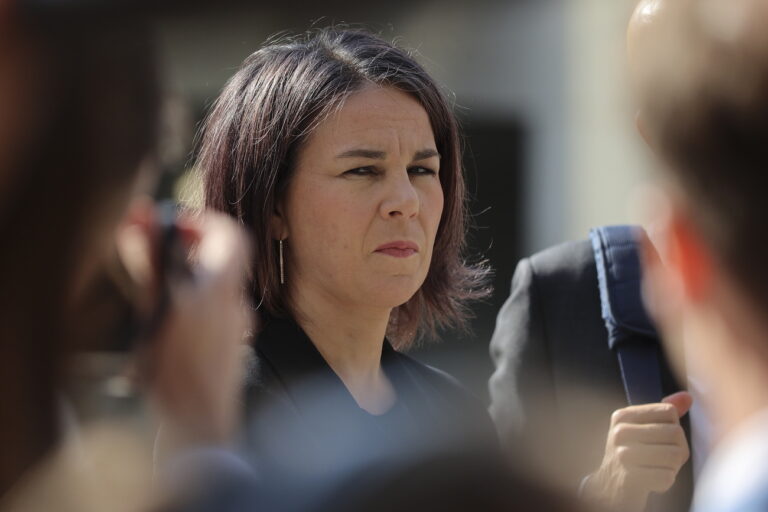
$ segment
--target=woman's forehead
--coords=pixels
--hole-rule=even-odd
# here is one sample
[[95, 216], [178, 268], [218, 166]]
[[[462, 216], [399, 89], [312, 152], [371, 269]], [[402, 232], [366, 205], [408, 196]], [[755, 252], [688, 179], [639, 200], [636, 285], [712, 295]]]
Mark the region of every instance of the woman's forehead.
[[[403, 150], [414, 151], [425, 149], [435, 149], [435, 143], [429, 116], [421, 104], [412, 96], [393, 87], [370, 86], [349, 96], [341, 107], [336, 110], [316, 128], [311, 139], [318, 146], [332, 151], [341, 152], [357, 149], [366, 149], [386, 151], [387, 147], [404, 144]], [[367, 147], [358, 148], [361, 144]]]

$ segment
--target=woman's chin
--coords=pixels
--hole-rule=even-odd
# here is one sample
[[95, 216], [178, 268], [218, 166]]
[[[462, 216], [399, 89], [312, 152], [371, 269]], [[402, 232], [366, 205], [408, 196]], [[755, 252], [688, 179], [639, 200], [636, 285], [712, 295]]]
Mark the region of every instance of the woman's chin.
[[389, 279], [377, 286], [371, 287], [366, 299], [366, 303], [370, 305], [376, 304], [391, 309], [402, 305], [410, 300], [419, 289], [424, 279], [413, 276], [398, 276], [395, 278]]

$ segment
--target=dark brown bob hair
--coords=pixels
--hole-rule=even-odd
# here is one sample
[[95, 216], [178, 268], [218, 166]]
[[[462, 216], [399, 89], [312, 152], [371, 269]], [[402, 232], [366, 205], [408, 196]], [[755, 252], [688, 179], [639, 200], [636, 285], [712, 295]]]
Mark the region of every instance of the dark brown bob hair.
[[399, 347], [407, 346], [426, 332], [434, 336], [441, 327], [464, 327], [469, 314], [466, 301], [488, 295], [486, 280], [489, 271], [484, 262], [472, 265], [464, 260], [467, 214], [458, 125], [444, 93], [426, 72], [406, 51], [362, 30], [322, 29], [267, 45], [249, 56], [238, 71], [228, 82], [209, 113], [199, 141], [198, 168], [204, 178], [204, 206], [227, 213], [242, 222], [254, 236], [255, 255], [252, 271], [252, 289], [254, 304], [260, 305], [260, 318], [293, 316], [290, 299], [280, 285], [276, 242], [269, 226], [273, 211], [289, 185], [299, 152], [318, 124], [343, 105], [346, 98], [369, 84], [393, 87], [412, 95], [427, 112], [441, 159], [441, 183], [445, 200], [429, 272], [422, 286], [412, 298], [394, 310], [387, 335]]

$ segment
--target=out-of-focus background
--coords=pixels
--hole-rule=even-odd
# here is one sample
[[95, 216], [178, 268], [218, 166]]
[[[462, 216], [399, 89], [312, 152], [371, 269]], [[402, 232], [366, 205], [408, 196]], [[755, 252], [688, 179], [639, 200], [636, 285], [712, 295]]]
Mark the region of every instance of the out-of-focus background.
[[466, 164], [476, 228], [472, 235], [472, 250], [489, 258], [496, 272], [493, 298], [477, 306], [471, 334], [446, 333], [441, 344], [427, 344], [412, 353], [418, 358], [452, 373], [483, 398], [491, 368], [487, 349], [497, 312], [508, 295], [511, 276], [519, 258], [562, 241], [586, 237], [590, 226], [634, 221], [628, 205], [632, 191], [643, 180], [647, 159], [634, 127], [634, 114], [628, 104], [624, 36], [624, 28], [635, 3], [631, 0], [514, 0], [499, 1], [425, 0], [375, 2], [354, 0], [290, 1], [286, 2], [230, 2], [220, 9], [181, 9], [159, 22], [160, 64], [167, 99], [166, 112], [172, 135], [163, 144], [164, 163], [169, 171], [164, 193], [187, 199], [193, 195], [194, 185], [189, 169], [193, 135], [206, 110], [240, 62], [271, 36], [341, 23], [361, 25], [418, 52], [420, 62], [453, 94], [466, 138]]

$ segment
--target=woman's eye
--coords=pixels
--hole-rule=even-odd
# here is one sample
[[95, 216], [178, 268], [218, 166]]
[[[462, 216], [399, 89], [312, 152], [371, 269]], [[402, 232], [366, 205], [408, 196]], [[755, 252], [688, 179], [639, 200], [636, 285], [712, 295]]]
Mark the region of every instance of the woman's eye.
[[437, 172], [429, 168], [421, 166], [415, 166], [408, 169], [409, 174], [416, 175], [436, 175]]
[[361, 167], [357, 168], [351, 169], [343, 173], [343, 175], [352, 176], [369, 176], [377, 174], [377, 172], [374, 168], [370, 167]]

